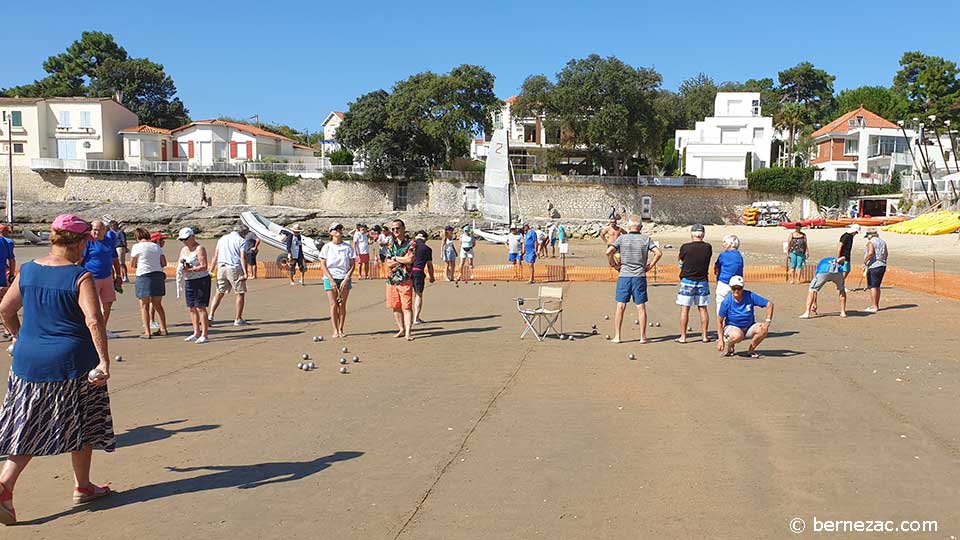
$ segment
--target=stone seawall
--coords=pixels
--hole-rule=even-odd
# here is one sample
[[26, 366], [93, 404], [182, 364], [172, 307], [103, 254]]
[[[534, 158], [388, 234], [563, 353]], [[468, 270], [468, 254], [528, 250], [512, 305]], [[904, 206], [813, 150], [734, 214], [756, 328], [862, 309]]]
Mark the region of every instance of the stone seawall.
[[[156, 203], [187, 207], [199, 207], [202, 191], [211, 198], [214, 207], [245, 205], [293, 207], [331, 215], [373, 215], [392, 212], [421, 213], [465, 219], [480, 219], [480, 214], [467, 212], [464, 206], [469, 193], [479, 209], [483, 207], [482, 181], [436, 179], [425, 181], [328, 180], [315, 178], [304, 178], [276, 193], [270, 192], [261, 180], [253, 176], [183, 176], [71, 173], [14, 168], [14, 196], [16, 200], [43, 202], [82, 201], [101, 203]], [[538, 181], [527, 179], [519, 181], [520, 214], [529, 219], [545, 219], [548, 198], [564, 220], [598, 220], [606, 218], [611, 206], [640, 214], [647, 207], [647, 217], [656, 222], [670, 224], [706, 223], [713, 224], [735, 221], [743, 208], [758, 200], [782, 200], [791, 220], [802, 218], [802, 199], [733, 189], [689, 187], [641, 186], [623, 183], [578, 182], [573, 176], [560, 181]]]

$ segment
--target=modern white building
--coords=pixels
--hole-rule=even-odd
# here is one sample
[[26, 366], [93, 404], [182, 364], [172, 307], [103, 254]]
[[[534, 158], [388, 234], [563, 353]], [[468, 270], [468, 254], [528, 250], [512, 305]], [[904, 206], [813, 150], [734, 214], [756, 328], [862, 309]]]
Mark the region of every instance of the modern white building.
[[[120, 130], [137, 125], [137, 116], [122, 105], [109, 98], [91, 98], [67, 97], [63, 98], [0, 98], [0, 151], [5, 157], [12, 149], [14, 166], [29, 167], [33, 159], [50, 158], [65, 160], [119, 160], [123, 155]], [[13, 140], [11, 149], [8, 142], [10, 134]]]
[[675, 146], [681, 157], [681, 168], [683, 173], [702, 178], [735, 179], [745, 179], [747, 171], [769, 167], [774, 131], [772, 118], [761, 115], [760, 92], [717, 92], [714, 115], [696, 123], [693, 130], [677, 130], [675, 134]]
[[[535, 158], [529, 156], [529, 151], [535, 149], [543, 149], [555, 147], [560, 144], [561, 132], [559, 128], [549, 128], [544, 115], [533, 117], [520, 117], [513, 114], [512, 107], [519, 96], [512, 96], [504, 101], [503, 106], [492, 113], [492, 124], [494, 129], [506, 128], [510, 155], [515, 167], [523, 168], [537, 166], [530, 160]], [[471, 140], [470, 157], [476, 160], [484, 160], [489, 152], [489, 141], [481, 138]]]
[[905, 180], [913, 176], [914, 164], [910, 152], [916, 133], [905, 129], [862, 107], [848, 112], [813, 133], [815, 148], [810, 164], [818, 168], [817, 180], [846, 181], [870, 184], [889, 183], [894, 173], [898, 173]]

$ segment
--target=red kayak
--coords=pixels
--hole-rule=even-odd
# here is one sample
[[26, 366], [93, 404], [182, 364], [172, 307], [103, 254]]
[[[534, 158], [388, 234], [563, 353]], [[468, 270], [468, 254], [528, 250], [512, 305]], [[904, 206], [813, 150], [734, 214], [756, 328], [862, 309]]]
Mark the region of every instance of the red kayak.
[[808, 219], [808, 220], [789, 222], [780, 222], [780, 226], [789, 229], [794, 229], [798, 224], [804, 227], [822, 227], [825, 223], [825, 219]]

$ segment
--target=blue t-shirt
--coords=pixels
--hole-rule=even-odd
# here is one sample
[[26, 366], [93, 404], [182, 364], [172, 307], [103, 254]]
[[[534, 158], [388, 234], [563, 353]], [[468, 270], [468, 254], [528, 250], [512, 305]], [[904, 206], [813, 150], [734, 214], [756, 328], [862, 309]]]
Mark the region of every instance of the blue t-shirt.
[[726, 318], [726, 325], [733, 326], [745, 330], [749, 329], [756, 322], [753, 311], [755, 306], [762, 308], [768, 306], [768, 300], [761, 296], [750, 291], [744, 290], [743, 297], [741, 302], [737, 302], [732, 293], [727, 296], [721, 305], [719, 312], [719, 318]]
[[818, 262], [815, 272], [818, 274], [825, 273], [839, 273], [841, 269], [835, 257], [828, 257], [830, 258], [825, 258]]
[[14, 258], [12, 244], [12, 240], [4, 238], [7, 241], [0, 242], [0, 286], [8, 286], [7, 280], [8, 260]]
[[119, 234], [111, 229], [107, 229], [104, 236], [104, 242], [110, 245], [114, 248], [121, 244]]
[[92, 240], [88, 240], [85, 249], [83, 259], [83, 267], [92, 274], [95, 279], [102, 279], [112, 277], [113, 260], [118, 257], [115, 247], [115, 240], [111, 239], [105, 237], [103, 241]]
[[536, 253], [536, 248], [538, 241], [537, 233], [534, 229], [530, 229], [526, 234], [525, 239], [525, 247], [526, 253]]
[[739, 250], [726, 250], [718, 255], [716, 265], [719, 266], [718, 281], [728, 284], [731, 277], [738, 275], [742, 277], [744, 268], [744, 260]]

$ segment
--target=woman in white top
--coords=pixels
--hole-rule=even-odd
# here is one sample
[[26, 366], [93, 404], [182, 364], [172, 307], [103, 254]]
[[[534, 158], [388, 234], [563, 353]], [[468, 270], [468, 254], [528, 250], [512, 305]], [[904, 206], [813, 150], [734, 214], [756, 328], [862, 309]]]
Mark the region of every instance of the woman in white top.
[[469, 280], [468, 266], [472, 271], [473, 265], [474, 255], [475, 239], [469, 225], [463, 226], [463, 233], [460, 237], [460, 256], [461, 260], [460, 279], [465, 280]]
[[457, 252], [454, 240], [454, 228], [447, 224], [444, 229], [444, 236], [442, 246], [442, 258], [446, 265], [446, 281], [453, 281], [455, 274], [455, 265], [457, 256]]
[[194, 232], [191, 228], [183, 228], [179, 231], [178, 238], [184, 245], [180, 252], [179, 258], [180, 270], [184, 279], [185, 297], [193, 328], [193, 333], [183, 341], [201, 344], [208, 342], [209, 322], [207, 308], [209, 304], [211, 293], [211, 278], [208, 268], [208, 262], [206, 248], [197, 242]]
[[327, 293], [330, 309], [330, 316], [333, 329], [333, 337], [345, 337], [344, 328], [346, 313], [347, 301], [351, 287], [351, 280], [356, 264], [354, 249], [350, 244], [343, 241], [343, 226], [338, 223], [332, 223], [329, 229], [331, 241], [323, 245], [320, 251], [320, 259], [324, 288]]
[[167, 262], [160, 246], [154, 242], [162, 240], [164, 236], [159, 233], [152, 234], [142, 228], [136, 228], [135, 233], [136, 243], [130, 251], [131, 261], [136, 268], [136, 282], [135, 286], [136, 296], [140, 300], [141, 316], [144, 327], [144, 333], [140, 338], [149, 340], [152, 336], [150, 326], [151, 308], [155, 311], [159, 319], [160, 327], [155, 335], [162, 336], [167, 336], [167, 327], [165, 313], [162, 304], [162, 298], [165, 294], [165, 281], [166, 277], [164, 271]]

